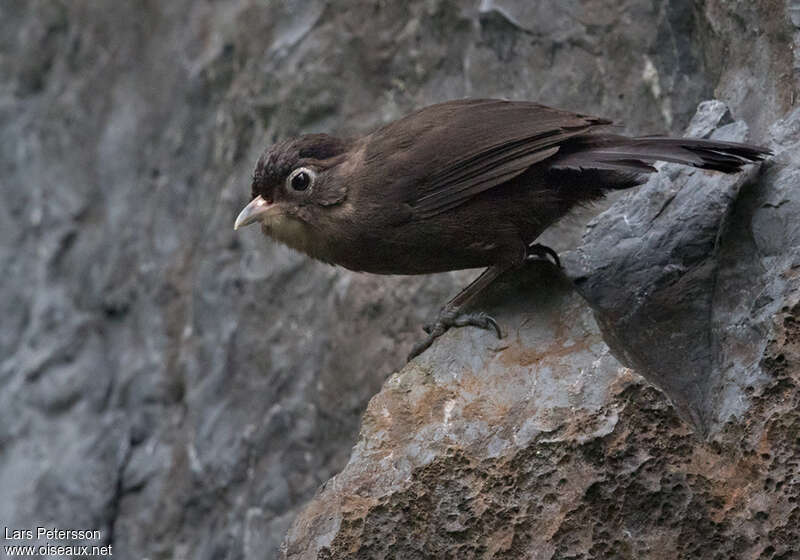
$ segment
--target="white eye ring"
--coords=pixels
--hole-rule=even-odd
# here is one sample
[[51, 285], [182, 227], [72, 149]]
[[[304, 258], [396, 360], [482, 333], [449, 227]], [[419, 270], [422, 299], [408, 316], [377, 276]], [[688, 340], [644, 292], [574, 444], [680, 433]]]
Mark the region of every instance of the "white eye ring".
[[290, 173], [286, 180], [286, 186], [289, 191], [299, 192], [308, 191], [314, 183], [316, 178], [316, 172], [308, 167], [299, 167]]

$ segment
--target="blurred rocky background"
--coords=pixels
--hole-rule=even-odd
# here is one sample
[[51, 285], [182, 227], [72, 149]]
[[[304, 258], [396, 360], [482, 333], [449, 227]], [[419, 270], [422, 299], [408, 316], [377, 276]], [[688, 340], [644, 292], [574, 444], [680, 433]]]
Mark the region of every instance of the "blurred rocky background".
[[[800, 117], [792, 111], [798, 89], [800, 3], [794, 1], [648, 0], [203, 1], [0, 0], [0, 526], [98, 528], [118, 558], [274, 558], [298, 512], [331, 479], [290, 530], [284, 553], [292, 558], [674, 558], [678, 543], [682, 557], [792, 558], [800, 524], [798, 356], [798, 204]], [[662, 213], [639, 194], [624, 197], [581, 239], [586, 219], [575, 218], [545, 240], [571, 256], [567, 269], [586, 301], [561, 280], [532, 273], [489, 302], [516, 337], [505, 343], [475, 332], [456, 332], [390, 381], [361, 417], [389, 374], [401, 368], [423, 322], [472, 274], [460, 273], [415, 278], [365, 276], [322, 265], [265, 241], [256, 229], [233, 234], [232, 221], [248, 198], [251, 167], [265, 144], [299, 132], [361, 133], [423, 105], [465, 95], [527, 99], [614, 118], [630, 133], [683, 133], [702, 100], [718, 98], [729, 108], [699, 132], [771, 144], [778, 154], [772, 163], [739, 178], [708, 180], [724, 190], [706, 206], [684, 193], [706, 182], [674, 170], [645, 188], [670, 211]], [[681, 345], [651, 361], [643, 349], [689, 327], [705, 334]], [[666, 236], [698, 209], [711, 209], [716, 220], [688, 229], [684, 245]], [[644, 321], [654, 334], [632, 339], [614, 328]], [[676, 301], [707, 322], [673, 323]], [[647, 275], [638, 276], [631, 263], [662, 251]], [[631, 296], [608, 288], [623, 280], [640, 291]], [[695, 395], [670, 356], [700, 385]], [[615, 301], [633, 305], [629, 313], [609, 314]], [[658, 278], [652, 293], [637, 281]], [[645, 224], [659, 219], [659, 238]]]

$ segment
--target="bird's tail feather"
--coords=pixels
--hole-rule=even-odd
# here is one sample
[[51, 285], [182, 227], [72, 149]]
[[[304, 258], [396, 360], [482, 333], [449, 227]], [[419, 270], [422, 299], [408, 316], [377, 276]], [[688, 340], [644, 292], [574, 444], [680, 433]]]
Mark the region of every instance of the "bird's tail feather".
[[561, 150], [551, 166], [557, 169], [602, 169], [629, 172], [653, 172], [657, 170], [651, 164], [657, 161], [675, 162], [703, 169], [708, 169], [728, 173], [735, 173], [741, 170], [744, 165], [762, 160], [771, 153], [770, 149], [754, 145], [703, 139], [692, 139], [661, 137], [656, 136], [632, 138], [615, 135], [587, 135], [576, 138]]

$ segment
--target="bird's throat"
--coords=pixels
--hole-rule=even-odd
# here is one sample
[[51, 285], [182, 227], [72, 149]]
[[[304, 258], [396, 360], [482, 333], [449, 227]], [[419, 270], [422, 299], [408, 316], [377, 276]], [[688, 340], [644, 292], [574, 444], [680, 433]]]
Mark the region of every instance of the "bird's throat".
[[314, 258], [320, 258], [320, 252], [322, 248], [315, 241], [314, 237], [307, 224], [296, 218], [282, 214], [270, 216], [262, 222], [262, 229], [263, 233], [295, 250], [302, 252]]

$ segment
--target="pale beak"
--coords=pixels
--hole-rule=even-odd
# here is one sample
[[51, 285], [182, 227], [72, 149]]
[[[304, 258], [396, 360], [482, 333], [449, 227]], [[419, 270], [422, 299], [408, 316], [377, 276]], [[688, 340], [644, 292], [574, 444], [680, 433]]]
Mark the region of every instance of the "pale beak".
[[239, 228], [260, 220], [269, 212], [273, 205], [265, 200], [260, 195], [254, 199], [240, 212], [235, 221], [234, 230], [238, 230]]

